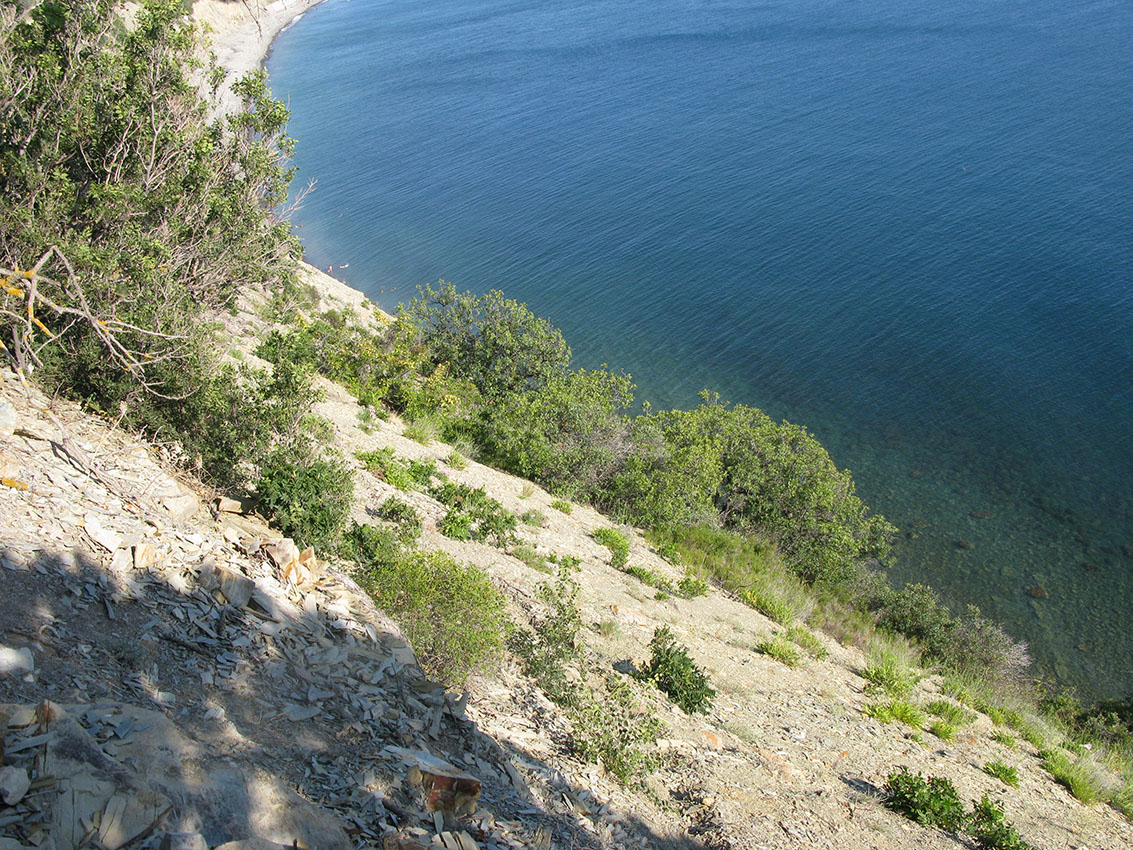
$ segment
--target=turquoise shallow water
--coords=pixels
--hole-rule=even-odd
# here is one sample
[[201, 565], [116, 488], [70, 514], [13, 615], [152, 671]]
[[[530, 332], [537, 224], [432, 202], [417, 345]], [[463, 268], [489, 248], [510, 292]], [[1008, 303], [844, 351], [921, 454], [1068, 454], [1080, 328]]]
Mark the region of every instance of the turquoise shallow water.
[[808, 426], [854, 476], [862, 497], [902, 529], [894, 581], [928, 580], [955, 606], [974, 601], [1030, 643], [1040, 671], [1079, 685], [1089, 695], [1122, 695], [1133, 689], [1133, 221], [1133, 10], [1124, 0], [1069, 3], [1044, 0], [707, 2], [611, 0], [583, 2], [328, 0], [280, 36], [268, 64], [274, 92], [290, 104], [300, 178], [319, 181], [295, 219], [310, 258], [391, 308], [422, 283], [444, 278], [473, 289], [502, 288], [563, 328], [580, 365], [611, 364], [633, 373], [641, 396], [660, 406], [691, 406], [703, 387]]

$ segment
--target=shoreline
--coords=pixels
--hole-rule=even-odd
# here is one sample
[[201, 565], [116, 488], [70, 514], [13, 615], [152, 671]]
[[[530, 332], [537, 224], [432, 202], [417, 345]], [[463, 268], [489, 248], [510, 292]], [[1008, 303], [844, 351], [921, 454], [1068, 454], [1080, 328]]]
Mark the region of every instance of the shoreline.
[[[248, 0], [247, 4], [209, 0], [195, 0], [191, 16], [195, 23], [205, 29], [210, 48], [215, 55], [218, 65], [228, 72], [218, 91], [218, 110], [227, 113], [241, 109], [241, 102], [231, 90], [232, 82], [262, 67], [277, 36], [292, 23], [324, 0], [277, 0], [269, 3], [262, 0]], [[367, 302], [375, 304], [379, 314], [392, 321], [392, 316], [369, 299], [365, 294], [301, 259], [299, 266], [300, 281], [315, 286], [323, 297], [328, 298], [342, 306], [350, 306], [365, 316]]]
[[221, 0], [195, 0], [191, 14], [192, 20], [203, 28], [217, 63], [228, 72], [218, 90], [219, 108], [226, 112], [238, 109], [241, 103], [231, 90], [231, 82], [262, 67], [278, 34], [294, 21], [324, 0], [276, 0], [270, 3], [263, 0], [250, 0], [246, 3], [221, 2]]

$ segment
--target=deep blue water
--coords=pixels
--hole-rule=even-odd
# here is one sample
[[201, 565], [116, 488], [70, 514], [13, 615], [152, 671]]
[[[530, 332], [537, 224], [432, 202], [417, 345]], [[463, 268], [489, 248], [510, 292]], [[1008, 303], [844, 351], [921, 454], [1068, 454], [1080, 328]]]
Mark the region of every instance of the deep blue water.
[[268, 65], [274, 93], [290, 102], [299, 178], [319, 181], [295, 219], [310, 261], [362, 289], [387, 309], [412, 296], [417, 285], [443, 278], [477, 291], [498, 287], [562, 327], [580, 366], [608, 363], [632, 373], [643, 397], [660, 406], [692, 406], [703, 387], [807, 426], [854, 475], [863, 499], [902, 528], [895, 582], [926, 579], [956, 606], [973, 601], [1031, 643], [1040, 670], [1078, 684], [1089, 694], [1121, 695], [1133, 689], [1133, 9], [1128, 0], [775, 0], [763, 3], [670, 0], [328, 0], [279, 37]]

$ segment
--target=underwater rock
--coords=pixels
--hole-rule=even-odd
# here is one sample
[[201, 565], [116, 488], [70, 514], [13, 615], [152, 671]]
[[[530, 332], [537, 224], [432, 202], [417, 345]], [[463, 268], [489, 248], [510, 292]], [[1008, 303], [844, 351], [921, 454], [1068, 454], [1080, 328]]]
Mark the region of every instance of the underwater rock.
[[1028, 595], [1035, 599], [1048, 599], [1048, 593], [1042, 586], [1036, 585], [1026, 588]]
[[970, 517], [974, 519], [986, 519], [991, 518], [995, 515], [991, 511], [985, 510], [974, 510], [969, 513]]
[[973, 544], [969, 541], [965, 540], [958, 540], [955, 544], [958, 549], [965, 550], [970, 550], [973, 548]]

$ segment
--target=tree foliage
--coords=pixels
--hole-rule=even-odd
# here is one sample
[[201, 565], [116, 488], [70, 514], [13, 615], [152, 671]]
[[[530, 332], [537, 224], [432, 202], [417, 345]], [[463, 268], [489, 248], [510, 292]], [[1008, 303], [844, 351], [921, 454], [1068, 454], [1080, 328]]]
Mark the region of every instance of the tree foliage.
[[[150, 0], [137, 11], [129, 27], [108, 0], [46, 0], [25, 12], [12, 0], [0, 5], [0, 161], [0, 266], [19, 271], [45, 257], [37, 283], [42, 300], [62, 307], [39, 314], [45, 329], [31, 335], [5, 314], [0, 330], [24, 366], [40, 365], [50, 381], [109, 410], [150, 393], [180, 399], [193, 395], [211, 357], [207, 320], [246, 284], [280, 285], [292, 275], [297, 245], [272, 209], [285, 198], [291, 172], [280, 159], [291, 147], [283, 132], [287, 111], [269, 96], [261, 73], [235, 84], [248, 109], [228, 118], [209, 119], [211, 104], [198, 95], [203, 72], [194, 58], [196, 34], [177, 1]], [[111, 328], [117, 341], [134, 355], [136, 369], [125, 369], [121, 360], [108, 356], [102, 328]]]
[[516, 394], [541, 388], [551, 379], [565, 375], [570, 363], [571, 353], [560, 331], [544, 319], [535, 317], [526, 306], [506, 297], [497, 289], [480, 296], [468, 292], [458, 292], [453, 284], [442, 281], [435, 287], [423, 287], [404, 313], [417, 325], [434, 364], [446, 363], [456, 376], [471, 381], [490, 403]]

